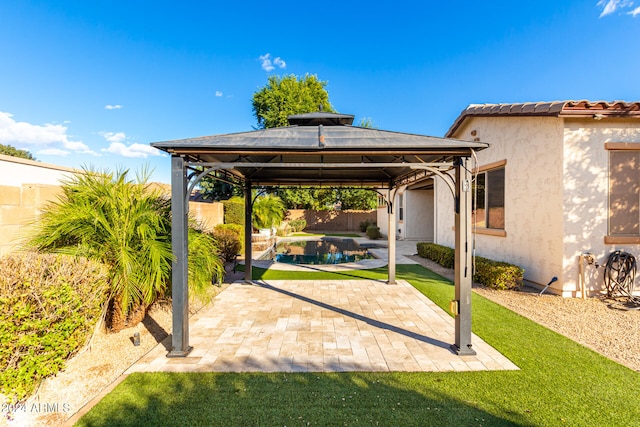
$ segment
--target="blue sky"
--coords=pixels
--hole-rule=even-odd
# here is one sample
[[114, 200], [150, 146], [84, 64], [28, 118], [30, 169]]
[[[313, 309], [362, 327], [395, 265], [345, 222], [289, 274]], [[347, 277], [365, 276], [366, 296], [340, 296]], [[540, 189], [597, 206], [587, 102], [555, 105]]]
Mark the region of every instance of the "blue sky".
[[408, 1], [395, 3], [362, 1], [286, 2], [238, 2], [138, 0], [120, 1], [23, 0], [0, 2], [0, 142], [29, 150], [41, 161], [74, 167], [123, 168], [139, 169], [145, 163], [156, 170], [152, 179], [169, 182], [169, 159], [147, 145], [151, 142], [249, 130], [257, 124], [251, 110], [251, 96], [266, 83], [269, 74], [317, 74], [327, 85], [332, 105], [340, 112], [371, 119], [379, 129], [442, 136], [462, 110], [470, 103], [503, 103], [575, 99], [640, 101], [640, 2], [621, 0], [460, 1], [456, 2]]

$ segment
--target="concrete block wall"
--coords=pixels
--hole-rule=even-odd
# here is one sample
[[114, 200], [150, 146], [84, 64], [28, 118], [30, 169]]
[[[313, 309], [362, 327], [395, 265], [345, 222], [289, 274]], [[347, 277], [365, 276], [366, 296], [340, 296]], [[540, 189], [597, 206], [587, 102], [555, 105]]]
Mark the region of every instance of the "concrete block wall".
[[29, 224], [33, 222], [41, 212], [42, 207], [49, 202], [54, 201], [61, 192], [61, 188], [57, 185], [37, 184], [23, 184], [19, 187], [13, 186], [0, 185], [0, 257], [17, 249], [21, 243], [28, 229]]

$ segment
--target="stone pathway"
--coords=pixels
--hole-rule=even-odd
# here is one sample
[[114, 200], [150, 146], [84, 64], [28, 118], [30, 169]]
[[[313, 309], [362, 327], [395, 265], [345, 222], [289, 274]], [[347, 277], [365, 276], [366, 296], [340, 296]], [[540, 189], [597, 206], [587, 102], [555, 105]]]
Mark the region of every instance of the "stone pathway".
[[127, 372], [317, 372], [354, 371], [440, 371], [505, 370], [519, 368], [475, 335], [472, 340], [477, 356], [458, 356], [449, 349], [454, 340], [454, 319], [402, 279], [395, 286], [373, 280], [344, 280], [293, 281], [257, 281], [252, 284], [234, 283], [215, 298], [214, 303], [190, 319], [190, 344], [195, 348], [186, 358], [166, 358], [169, 340], [158, 346], [135, 364]]

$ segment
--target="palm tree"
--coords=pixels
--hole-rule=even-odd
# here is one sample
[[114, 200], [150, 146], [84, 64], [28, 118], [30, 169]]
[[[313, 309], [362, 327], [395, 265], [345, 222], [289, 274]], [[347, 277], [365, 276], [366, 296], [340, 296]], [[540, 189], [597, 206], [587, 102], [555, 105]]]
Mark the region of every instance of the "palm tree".
[[284, 218], [287, 210], [285, 205], [281, 198], [272, 194], [266, 194], [256, 199], [253, 206], [253, 223], [256, 228], [270, 228], [279, 225]]
[[[107, 299], [107, 319], [112, 330], [118, 330], [125, 326], [132, 312], [145, 312], [147, 307], [159, 298], [166, 295], [170, 281], [172, 260], [171, 241], [171, 218], [170, 199], [160, 194], [159, 190], [152, 190], [147, 182], [150, 174], [145, 170], [138, 174], [135, 182], [128, 179], [128, 170], [119, 170], [115, 172], [86, 170], [63, 182], [63, 193], [57, 201], [48, 205], [36, 223], [27, 245], [42, 251], [65, 253], [95, 259], [109, 267], [110, 289]], [[195, 289], [200, 291], [215, 278], [222, 278], [223, 267], [217, 255], [212, 238], [192, 227], [189, 234], [190, 245], [193, 249], [190, 265], [190, 277]]]

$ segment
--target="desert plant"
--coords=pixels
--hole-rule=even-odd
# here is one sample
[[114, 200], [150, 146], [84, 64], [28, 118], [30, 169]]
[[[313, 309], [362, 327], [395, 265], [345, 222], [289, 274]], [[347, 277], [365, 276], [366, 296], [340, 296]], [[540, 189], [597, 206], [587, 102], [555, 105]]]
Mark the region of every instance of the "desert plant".
[[224, 262], [230, 262], [235, 260], [237, 255], [243, 250], [243, 241], [244, 231], [240, 225], [234, 224], [220, 224], [214, 228], [213, 235], [215, 241], [220, 255], [223, 258]]
[[[107, 317], [111, 330], [118, 330], [128, 325], [130, 313], [144, 313], [147, 307], [167, 292], [167, 285], [170, 281], [172, 258], [170, 200], [150, 188], [147, 182], [149, 174], [145, 169], [138, 173], [136, 182], [128, 179], [128, 170], [119, 170], [115, 172], [86, 170], [63, 182], [63, 193], [57, 201], [46, 206], [34, 227], [27, 245], [38, 250], [84, 256], [98, 261], [108, 266], [110, 290], [108, 300], [109, 308]], [[207, 284], [211, 284], [211, 273], [222, 270], [215, 254], [212, 238], [194, 230], [189, 234], [190, 248], [191, 286], [196, 291], [206, 285], [199, 281], [208, 276]]]
[[85, 258], [51, 254], [19, 253], [0, 258], [0, 358], [0, 391], [12, 401], [22, 400], [31, 393], [42, 379], [63, 369], [65, 360], [86, 343], [100, 318], [101, 309], [107, 298], [107, 270], [105, 266]]
[[307, 225], [306, 219], [302, 218], [298, 218], [300, 219], [291, 220], [288, 224], [291, 229], [292, 232], [299, 232], [303, 230]]
[[374, 225], [369, 225], [366, 230], [367, 237], [372, 240], [376, 240], [380, 238], [381, 238], [380, 228]]
[[253, 204], [253, 224], [256, 228], [261, 229], [269, 228], [277, 226], [281, 223], [285, 216], [287, 210], [281, 198], [271, 194], [265, 194], [265, 195], [258, 197]]

